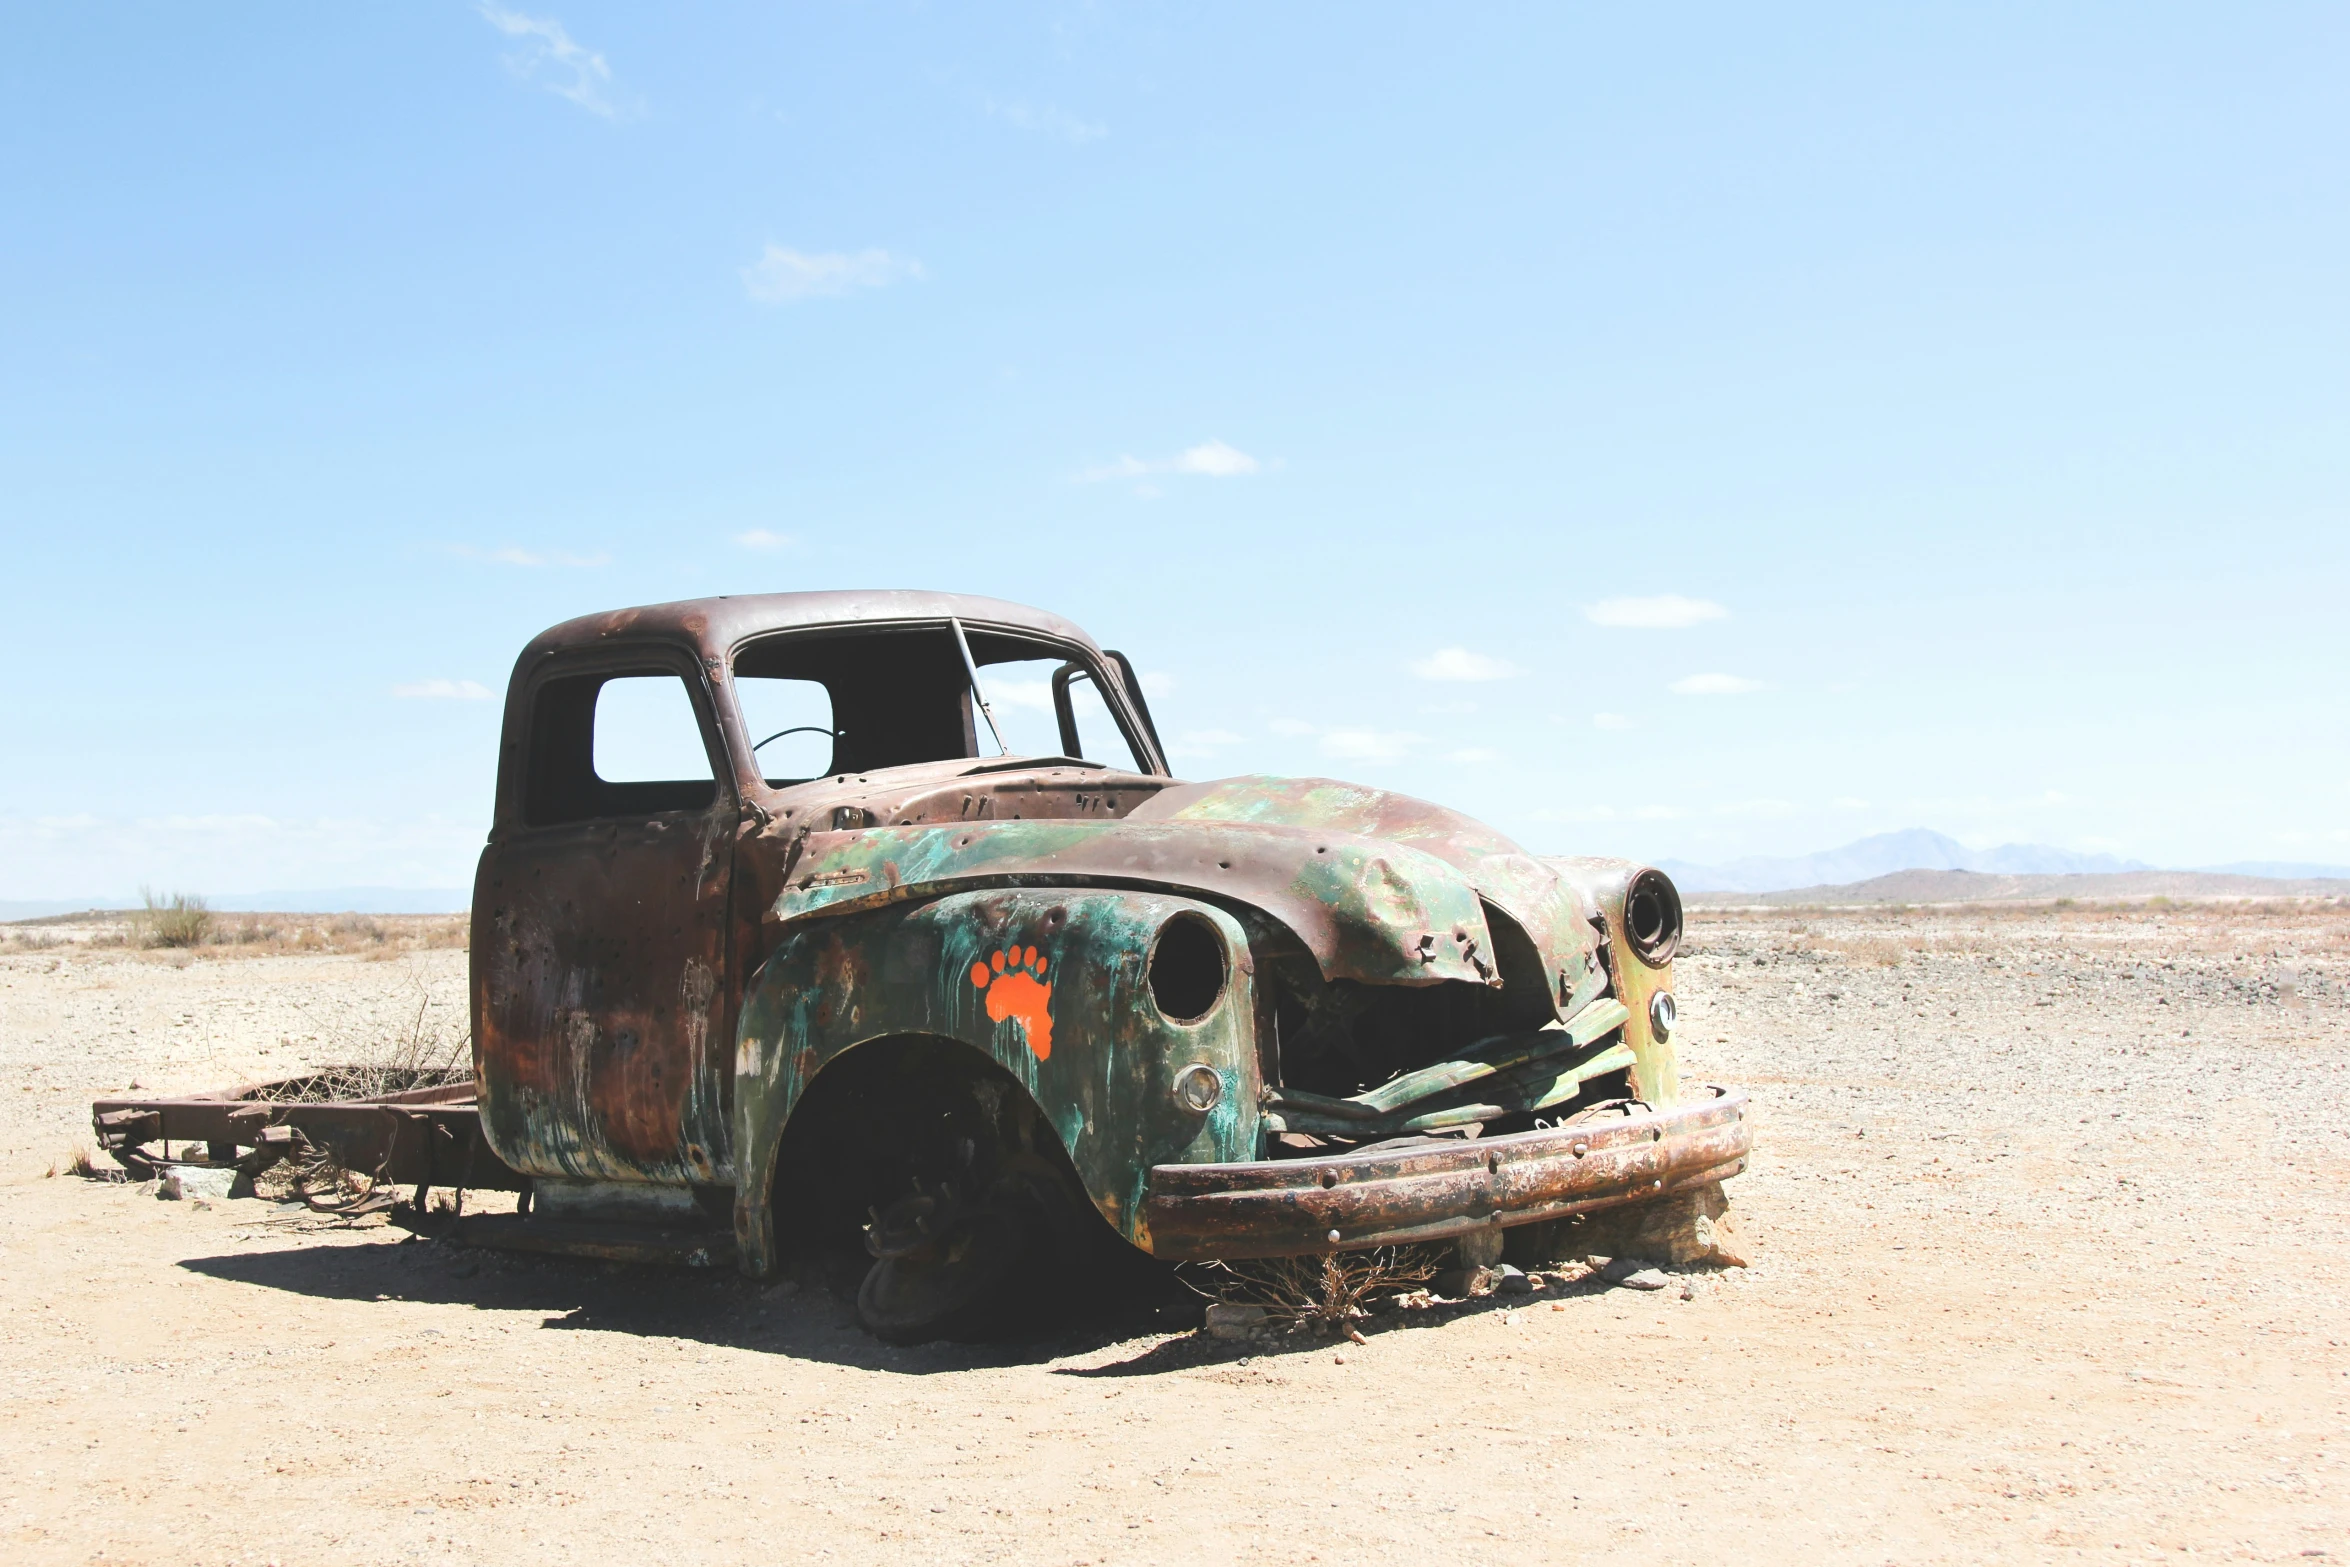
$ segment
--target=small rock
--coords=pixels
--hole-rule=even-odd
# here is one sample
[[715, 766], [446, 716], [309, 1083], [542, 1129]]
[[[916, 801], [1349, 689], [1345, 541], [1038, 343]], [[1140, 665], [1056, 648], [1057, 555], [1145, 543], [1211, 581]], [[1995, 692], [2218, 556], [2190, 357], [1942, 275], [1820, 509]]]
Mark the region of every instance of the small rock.
[[1599, 1212], [1583, 1227], [1585, 1244], [1593, 1251], [1609, 1257], [1631, 1256], [1656, 1259], [1677, 1265], [1746, 1266], [1748, 1246], [1729, 1212], [1729, 1203], [1718, 1183], [1658, 1200]]
[[1436, 1294], [1447, 1299], [1464, 1299], [1493, 1293], [1499, 1278], [1498, 1270], [1492, 1268], [1475, 1267], [1446, 1270], [1438, 1274], [1431, 1283]]
[[1716, 1216], [1697, 1215], [1692, 1224], [1692, 1237], [1699, 1254], [1691, 1259], [1723, 1266], [1745, 1267], [1749, 1265], [1747, 1253], [1732, 1215], [1725, 1212]]
[[1671, 1281], [1661, 1269], [1647, 1267], [1630, 1273], [1616, 1282], [1623, 1287], [1641, 1290], [1652, 1291], [1665, 1289]]
[[1495, 1288], [1502, 1294], [1523, 1294], [1532, 1292], [1538, 1285], [1538, 1281], [1514, 1266], [1504, 1263], [1495, 1270], [1497, 1276]]
[[224, 1200], [230, 1197], [240, 1172], [230, 1166], [170, 1166], [164, 1170], [157, 1184], [157, 1198], [167, 1200]]
[[1643, 1260], [1627, 1256], [1608, 1259], [1599, 1269], [1601, 1280], [1610, 1285], [1619, 1284], [1650, 1265]]
[[1205, 1326], [1211, 1337], [1226, 1340], [1245, 1340], [1262, 1331], [1267, 1321], [1266, 1309], [1260, 1305], [1217, 1302], [1208, 1306], [1204, 1314]]
[[801, 1287], [796, 1280], [784, 1279], [770, 1284], [763, 1292], [765, 1297], [770, 1299], [790, 1297], [797, 1294]]

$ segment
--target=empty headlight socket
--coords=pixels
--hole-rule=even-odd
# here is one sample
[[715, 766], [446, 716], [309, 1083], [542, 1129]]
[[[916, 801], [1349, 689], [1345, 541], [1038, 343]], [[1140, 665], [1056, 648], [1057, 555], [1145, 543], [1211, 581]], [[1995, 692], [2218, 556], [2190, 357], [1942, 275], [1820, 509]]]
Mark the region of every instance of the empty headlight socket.
[[1623, 918], [1627, 943], [1646, 965], [1661, 968], [1673, 958], [1683, 931], [1683, 912], [1680, 898], [1672, 881], [1663, 872], [1650, 868], [1635, 873], [1626, 889]]
[[1222, 937], [1207, 920], [1193, 913], [1177, 913], [1155, 935], [1148, 961], [1148, 980], [1153, 1001], [1168, 1020], [1183, 1024], [1196, 1023], [1213, 1011], [1225, 989], [1229, 967]]

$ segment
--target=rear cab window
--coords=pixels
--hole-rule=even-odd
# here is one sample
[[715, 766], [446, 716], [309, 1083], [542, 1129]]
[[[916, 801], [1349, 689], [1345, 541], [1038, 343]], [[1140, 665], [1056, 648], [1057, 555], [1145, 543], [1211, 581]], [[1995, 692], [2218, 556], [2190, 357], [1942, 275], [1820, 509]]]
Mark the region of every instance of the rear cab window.
[[525, 820], [534, 827], [581, 820], [706, 811], [716, 802], [719, 786], [710, 737], [686, 680], [675, 670], [617, 667], [543, 679], [533, 692], [524, 805]]

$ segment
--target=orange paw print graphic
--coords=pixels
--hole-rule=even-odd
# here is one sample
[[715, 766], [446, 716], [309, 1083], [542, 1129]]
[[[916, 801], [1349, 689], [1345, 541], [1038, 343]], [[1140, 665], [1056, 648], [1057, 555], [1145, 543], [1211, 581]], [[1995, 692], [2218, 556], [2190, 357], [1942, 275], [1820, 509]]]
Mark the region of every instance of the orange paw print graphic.
[[995, 952], [989, 962], [975, 962], [968, 973], [973, 986], [984, 990], [987, 1015], [993, 1022], [1018, 1019], [1029, 1047], [1040, 1062], [1051, 1054], [1050, 984], [1045, 981], [1048, 959], [1035, 946], [1016, 946]]

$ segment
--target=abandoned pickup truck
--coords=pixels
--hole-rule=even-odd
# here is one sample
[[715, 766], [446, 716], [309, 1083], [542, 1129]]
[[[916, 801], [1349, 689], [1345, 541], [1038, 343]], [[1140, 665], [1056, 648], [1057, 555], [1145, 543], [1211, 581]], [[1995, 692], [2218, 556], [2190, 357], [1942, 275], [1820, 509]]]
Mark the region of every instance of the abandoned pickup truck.
[[1618, 860], [1537, 858], [1468, 818], [1415, 799], [1323, 779], [1174, 779], [1132, 664], [1061, 618], [1004, 602], [915, 591], [719, 597], [597, 614], [549, 629], [521, 653], [506, 699], [493, 824], [479, 867], [470, 926], [474, 1080], [339, 1105], [306, 1105], [284, 1085], [184, 1100], [101, 1102], [99, 1129], [118, 1154], [176, 1136], [226, 1159], [309, 1136], [395, 1180], [524, 1191], [520, 1214], [480, 1216], [482, 1241], [633, 1256], [621, 1235], [662, 1236], [765, 1277], [793, 1247], [863, 1244], [862, 1317], [882, 1337], [909, 1341], [969, 1327], [1034, 1249], [1110, 1234], [1159, 1259], [1241, 1259], [1450, 1241], [1477, 1262], [1498, 1258], [1503, 1230], [1707, 1187], [1743, 1169], [1750, 1145], [1743, 1095], [1678, 1078], [1671, 974], [1682, 909], [1664, 874]]

